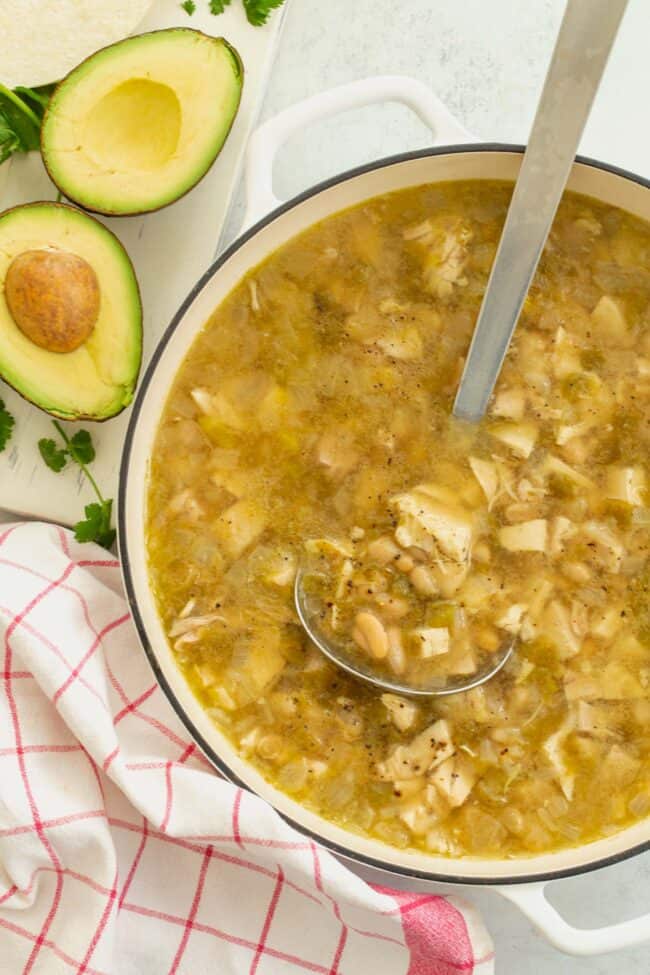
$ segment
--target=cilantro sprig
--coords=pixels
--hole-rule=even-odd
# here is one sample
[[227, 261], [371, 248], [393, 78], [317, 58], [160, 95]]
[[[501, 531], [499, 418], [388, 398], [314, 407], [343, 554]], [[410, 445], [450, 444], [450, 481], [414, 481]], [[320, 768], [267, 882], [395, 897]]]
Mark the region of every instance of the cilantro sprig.
[[0, 83], [0, 164], [15, 153], [23, 153], [40, 149], [40, 129], [44, 113], [55, 85], [48, 85], [32, 89], [20, 86], [12, 90]]
[[110, 548], [115, 540], [115, 531], [111, 525], [113, 500], [104, 498], [94, 478], [87, 467], [95, 459], [96, 453], [90, 433], [85, 430], [79, 430], [71, 438], [57, 421], [52, 421], [63, 442], [63, 446], [52, 438], [42, 438], [38, 443], [38, 449], [45, 464], [55, 473], [61, 472], [70, 461], [78, 465], [90, 484], [98, 500], [85, 506], [84, 511], [85, 517], [74, 526], [75, 538], [80, 542], [96, 542], [105, 548]]
[[6, 408], [3, 400], [0, 398], [0, 453], [4, 450], [12, 436], [15, 420], [13, 416]]
[[[261, 26], [266, 23], [272, 11], [283, 4], [285, 0], [243, 0], [243, 4], [248, 21], [255, 26]], [[225, 9], [231, 4], [232, 0], [208, 0], [210, 14], [217, 15], [224, 13]], [[185, 0], [180, 5], [189, 15], [193, 14], [196, 8], [195, 0]]]

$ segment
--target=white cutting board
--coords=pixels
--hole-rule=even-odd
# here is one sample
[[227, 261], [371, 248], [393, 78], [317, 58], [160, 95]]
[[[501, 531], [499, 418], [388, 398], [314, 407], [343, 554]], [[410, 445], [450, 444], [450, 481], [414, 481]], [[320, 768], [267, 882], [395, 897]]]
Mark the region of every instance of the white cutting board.
[[[247, 23], [240, 0], [234, 0], [223, 15], [213, 16], [208, 11], [208, 0], [196, 0], [196, 12], [190, 17], [179, 7], [179, 0], [157, 0], [138, 31], [181, 25], [193, 27], [217, 36], [224, 36], [239, 52], [244, 63], [245, 79], [240, 109], [225, 146], [211, 170], [197, 187], [171, 207], [143, 217], [100, 218], [121, 239], [132, 259], [140, 285], [144, 311], [144, 368], [159, 338], [184, 297], [214, 257], [238, 175], [246, 141], [257, 116], [287, 5], [274, 12], [266, 27], [253, 27]], [[0, 508], [15, 513], [71, 525], [82, 517], [83, 505], [95, 498], [73, 468], [56, 475], [46, 468], [37, 452], [38, 439], [55, 435], [50, 418], [26, 402], [0, 380], [0, 396], [16, 420], [12, 440], [0, 457]], [[38, 153], [13, 158], [0, 169], [0, 209], [29, 201], [55, 199], [56, 191], [45, 172]], [[119, 416], [104, 423], [66, 424], [72, 433], [79, 425], [90, 430], [98, 450], [92, 470], [106, 497], [116, 497], [121, 450], [129, 413], [128, 409]]]

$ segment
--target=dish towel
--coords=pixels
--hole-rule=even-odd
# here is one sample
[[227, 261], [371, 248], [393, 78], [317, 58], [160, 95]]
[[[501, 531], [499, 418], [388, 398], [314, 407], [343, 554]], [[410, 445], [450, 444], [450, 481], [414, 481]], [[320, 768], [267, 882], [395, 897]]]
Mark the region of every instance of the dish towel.
[[138, 644], [121, 587], [119, 563], [95, 545], [78, 545], [69, 532], [44, 524], [0, 525], [0, 640], [3, 681], [0, 699], [0, 972], [4, 975], [208, 975], [296, 975], [303, 972], [324, 975], [490, 975], [493, 971], [492, 944], [479, 916], [464, 902], [431, 894], [411, 894], [370, 886], [325, 850], [289, 826], [266, 802], [220, 778], [189, 738], [160, 689]]

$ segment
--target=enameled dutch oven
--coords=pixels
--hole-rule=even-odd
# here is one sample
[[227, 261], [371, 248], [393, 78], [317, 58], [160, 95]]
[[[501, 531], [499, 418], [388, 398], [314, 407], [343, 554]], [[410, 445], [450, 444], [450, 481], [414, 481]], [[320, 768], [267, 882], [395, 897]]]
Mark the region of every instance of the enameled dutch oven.
[[[157, 614], [147, 570], [144, 531], [148, 467], [156, 430], [173, 379], [195, 337], [213, 311], [246, 273], [300, 231], [334, 213], [381, 194], [429, 182], [474, 179], [515, 180], [524, 150], [518, 146], [476, 143], [425, 85], [407, 78], [387, 76], [357, 82], [302, 101], [260, 127], [251, 139], [247, 160], [248, 208], [245, 231], [199, 280], [169, 326], [143, 378], [131, 415], [122, 462], [119, 501], [119, 543], [127, 594], [142, 644], [158, 679], [176, 713], [212, 763], [225, 776], [268, 800], [283, 816], [336, 853], [363, 864], [414, 879], [444, 883], [490, 885], [519, 906], [556, 946], [571, 953], [592, 954], [637, 944], [650, 937], [650, 914], [602, 929], [584, 930], [569, 926], [546, 899], [543, 891], [547, 881], [604, 867], [650, 849], [650, 818], [598, 842], [552, 853], [517, 859], [448, 858], [392, 848], [376, 840], [354, 835], [311, 812], [271, 785], [240, 756], [200, 707], [176, 665]], [[379, 160], [326, 181], [282, 205], [272, 194], [272, 164], [278, 148], [293, 134], [315, 120], [375, 102], [400, 101], [413, 109], [434, 133], [434, 147]], [[579, 158], [574, 165], [567, 187], [650, 221], [650, 181], [593, 160]]]

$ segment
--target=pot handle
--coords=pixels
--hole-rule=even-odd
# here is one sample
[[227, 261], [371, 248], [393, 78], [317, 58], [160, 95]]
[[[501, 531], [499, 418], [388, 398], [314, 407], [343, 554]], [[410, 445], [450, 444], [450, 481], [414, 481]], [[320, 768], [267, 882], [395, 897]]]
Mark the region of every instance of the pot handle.
[[258, 127], [249, 140], [245, 163], [246, 198], [246, 212], [242, 229], [246, 229], [280, 205], [281, 201], [273, 194], [273, 166], [278, 150], [291, 136], [316, 120], [329, 117], [357, 108], [375, 103], [400, 102], [410, 107], [430, 129], [434, 136], [433, 145], [455, 144], [476, 141], [454, 117], [436, 95], [424, 83], [405, 76], [388, 75], [372, 77], [352, 82], [312, 96], [294, 104]]
[[650, 940], [650, 913], [636, 918], [604, 927], [592, 929], [577, 928], [569, 924], [549, 902], [545, 895], [545, 882], [518, 885], [496, 886], [493, 889], [515, 904], [556, 948], [569, 954], [578, 955], [596, 955], [638, 945]]

